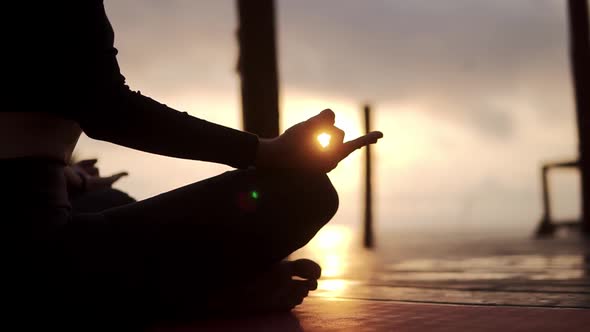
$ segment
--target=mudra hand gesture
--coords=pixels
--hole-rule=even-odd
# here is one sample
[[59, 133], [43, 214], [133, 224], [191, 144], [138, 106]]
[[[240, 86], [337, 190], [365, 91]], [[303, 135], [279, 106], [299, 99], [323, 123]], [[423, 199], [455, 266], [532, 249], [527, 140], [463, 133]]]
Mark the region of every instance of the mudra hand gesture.
[[[260, 139], [259, 147], [256, 162], [256, 166], [260, 168], [291, 169], [327, 173], [336, 167], [338, 163], [354, 151], [367, 145], [376, 143], [384, 135], [380, 132], [376, 131], [344, 143], [345, 132], [334, 126], [335, 114], [330, 109], [326, 109], [317, 115], [288, 129], [281, 135], [272, 139]], [[325, 146], [318, 141], [318, 135], [329, 134], [329, 144]], [[327, 140], [327, 136], [322, 140]]]
[[96, 167], [97, 159], [89, 159], [80, 161], [66, 168], [66, 178], [71, 186], [82, 192], [89, 192], [99, 190], [107, 189], [112, 187], [112, 185], [123, 177], [129, 174], [126, 172], [120, 172], [106, 177], [100, 176], [99, 169]]

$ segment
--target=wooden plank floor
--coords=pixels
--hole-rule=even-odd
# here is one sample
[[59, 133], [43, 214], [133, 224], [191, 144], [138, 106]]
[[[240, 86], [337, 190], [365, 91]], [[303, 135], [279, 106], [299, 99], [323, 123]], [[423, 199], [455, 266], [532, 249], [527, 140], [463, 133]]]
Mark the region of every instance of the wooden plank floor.
[[548, 331], [588, 331], [590, 327], [590, 310], [584, 309], [524, 307], [512, 307], [407, 303], [387, 301], [351, 300], [336, 300], [315, 297], [308, 300], [290, 314], [280, 314], [249, 317], [245, 318], [203, 321], [171, 329], [159, 329], [158, 332], [169, 331], [181, 332], [188, 331], [357, 331], [437, 331], [441, 332], [482, 331], [497, 331], [506, 332], [529, 331], [541, 332]]
[[354, 246], [355, 241], [346, 229], [326, 227], [307, 247], [294, 254], [290, 259], [309, 258], [316, 260], [323, 268], [323, 275], [317, 291], [290, 314], [269, 315], [232, 319], [201, 321], [174, 329], [166, 328], [158, 331], [392, 331], [498, 331], [502, 332], [523, 331], [590, 331], [590, 242], [576, 237], [539, 241], [524, 237], [504, 237], [494, 238], [429, 236], [423, 235], [413, 239], [404, 234], [381, 235], [385, 240], [377, 250], [367, 251]]

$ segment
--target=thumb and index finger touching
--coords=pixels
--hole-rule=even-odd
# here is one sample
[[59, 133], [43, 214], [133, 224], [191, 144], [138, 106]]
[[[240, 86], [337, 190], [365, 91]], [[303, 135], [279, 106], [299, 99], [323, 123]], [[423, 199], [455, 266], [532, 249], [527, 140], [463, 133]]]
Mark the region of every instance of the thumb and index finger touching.
[[98, 170], [95, 166], [98, 160], [95, 158], [93, 159], [88, 159], [82, 160], [76, 163], [80, 167], [89, 172], [92, 177], [94, 182], [99, 185], [104, 186], [110, 186], [122, 178], [128, 176], [128, 172], [122, 172], [116, 173], [110, 176], [104, 177], [100, 177], [98, 174]]
[[84, 172], [89, 175], [94, 176], [98, 176], [99, 174], [99, 169], [96, 167], [97, 159], [85, 159], [87, 160], [82, 160], [76, 163], [75, 164], [76, 167]]
[[[356, 150], [368, 145], [376, 143], [379, 139], [383, 137], [383, 133], [378, 131], [374, 131], [367, 134], [345, 143], [341, 146], [342, 159], [346, 157], [350, 154]], [[314, 125], [319, 125], [333, 126], [335, 122], [335, 115], [333, 111], [329, 109], [325, 109], [317, 115], [307, 120]], [[335, 134], [343, 136], [343, 133], [340, 131]], [[330, 130], [333, 135], [334, 131]]]
[[82, 160], [77, 163], [79, 166], [84, 167], [92, 167], [97, 163], [97, 159], [85, 159], [87, 160]]

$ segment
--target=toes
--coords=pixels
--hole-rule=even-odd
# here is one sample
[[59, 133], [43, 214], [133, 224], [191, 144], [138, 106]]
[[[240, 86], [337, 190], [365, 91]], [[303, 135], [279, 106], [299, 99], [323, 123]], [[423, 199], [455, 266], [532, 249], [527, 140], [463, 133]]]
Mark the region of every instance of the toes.
[[290, 292], [292, 296], [301, 297], [307, 297], [309, 293], [309, 284], [307, 280], [293, 280], [293, 285]]
[[292, 269], [293, 275], [296, 276], [307, 279], [319, 279], [321, 275], [321, 267], [315, 262], [311, 260], [307, 259], [299, 259], [291, 262], [290, 261], [290, 265]]
[[308, 288], [307, 284], [306, 284], [302, 282], [294, 281], [289, 297], [287, 301], [288, 306], [291, 308], [301, 304], [303, 302], [304, 298], [308, 296], [309, 289]]
[[308, 289], [311, 290], [316, 290], [318, 286], [318, 281], [315, 279], [309, 279], [311, 280], [306, 280], [306, 281], [308, 285]]
[[316, 279], [308, 279], [310, 280], [304, 279], [306, 280], [292, 280], [292, 282], [296, 283], [301, 286], [306, 288], [308, 291], [312, 291], [317, 289], [318, 285], [318, 283]]
[[[218, 299], [213, 299], [208, 307], [210, 311], [225, 312], [229, 311], [244, 312], [261, 312], [288, 311], [301, 304], [308, 295], [309, 291], [317, 289], [317, 279], [321, 273], [321, 269], [318, 264], [310, 260], [305, 259], [301, 259], [292, 262], [286, 261], [271, 267], [259, 275], [233, 288], [231, 292]], [[295, 279], [292, 277], [300, 277]]]

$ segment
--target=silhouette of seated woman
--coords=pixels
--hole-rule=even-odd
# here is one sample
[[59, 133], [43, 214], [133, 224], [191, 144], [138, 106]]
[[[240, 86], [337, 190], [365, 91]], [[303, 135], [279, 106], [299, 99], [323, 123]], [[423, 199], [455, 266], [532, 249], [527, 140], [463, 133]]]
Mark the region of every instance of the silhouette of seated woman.
[[[255, 135], [208, 122], [170, 108], [128, 88], [118, 66], [113, 32], [101, 0], [42, 2], [39, 17], [28, 18], [27, 48], [12, 60], [21, 72], [10, 78], [16, 86], [25, 77], [38, 87], [18, 111], [3, 109], [0, 113], [0, 164], [2, 168], [5, 215], [11, 215], [9, 226], [21, 261], [27, 265], [5, 270], [18, 281], [12, 288], [19, 296], [12, 306], [31, 312], [66, 311], [70, 317], [177, 317], [214, 312], [254, 312], [291, 309], [316, 287], [321, 268], [311, 260], [280, 261], [307, 243], [334, 215], [338, 207], [337, 194], [326, 174], [350, 153], [381, 138], [381, 133], [375, 132], [344, 143], [344, 132], [334, 126], [335, 116], [330, 109], [290, 128], [274, 139], [261, 139]], [[74, 214], [68, 201], [64, 168], [82, 131], [92, 138], [159, 155], [219, 163], [232, 166], [235, 170], [141, 201], [93, 213]], [[328, 149], [319, 147], [315, 136], [322, 131], [332, 135]], [[59, 298], [65, 304], [55, 305]]]

